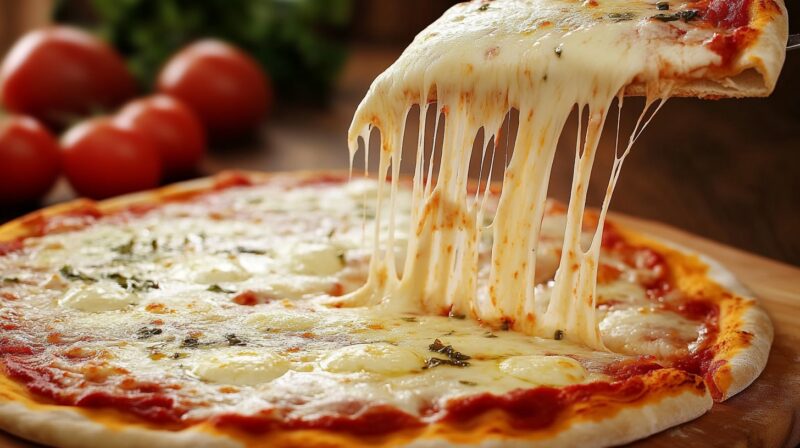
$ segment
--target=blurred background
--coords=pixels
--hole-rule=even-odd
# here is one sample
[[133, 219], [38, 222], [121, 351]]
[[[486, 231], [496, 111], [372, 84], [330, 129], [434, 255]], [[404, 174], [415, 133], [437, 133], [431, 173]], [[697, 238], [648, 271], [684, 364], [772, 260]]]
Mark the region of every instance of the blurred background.
[[[58, 167], [36, 168], [33, 162], [3, 156], [3, 139], [22, 139], [42, 153], [47, 151], [40, 127], [20, 122], [0, 136], [0, 172], [6, 172], [6, 188], [0, 178], [0, 223], [40, 207], [84, 195], [101, 197], [228, 169], [277, 170], [347, 168], [346, 132], [354, 111], [374, 78], [394, 61], [415, 35], [455, 2], [446, 0], [75, 0], [0, 0], [0, 54], [17, 54], [3, 65], [3, 75], [22, 73], [4, 86], [17, 97], [3, 96], [7, 117], [31, 115], [38, 119], [67, 154]], [[794, 265], [800, 265], [800, 92], [800, 50], [789, 54], [775, 93], [768, 99], [702, 101], [691, 99], [670, 99], [638, 142], [623, 171], [611, 209], [669, 224], [706, 237]], [[32, 84], [26, 70], [38, 62], [30, 55], [41, 49], [38, 63], [51, 67], [45, 83], [71, 76], [79, 79], [82, 64], [113, 72], [116, 58], [121, 57], [129, 84], [106, 86], [85, 74], [97, 102], [75, 106], [67, 93], [81, 91], [66, 84], [46, 88]], [[191, 141], [192, 153], [176, 153], [169, 167], [128, 158], [143, 144], [129, 133], [160, 132], [154, 124], [172, 120], [184, 127], [170, 142]], [[571, 180], [574, 126], [567, 129], [553, 172], [550, 195], [566, 201]], [[596, 206], [605, 188], [613, 145], [613, 132], [607, 132], [589, 199]], [[102, 44], [73, 35], [41, 36], [21, 46], [18, 39], [30, 31], [53, 23], [78, 27]], [[184, 106], [151, 100], [117, 111], [133, 96], [144, 96], [165, 92], [200, 111], [188, 120]], [[238, 94], [245, 103], [220, 117], [226, 107], [213, 95]], [[640, 113], [643, 101], [632, 99], [623, 110], [623, 121], [628, 124]], [[800, 4], [788, 0], [792, 33], [800, 33]], [[64, 96], [58, 116], [42, 113], [42, 101]], [[222, 39], [235, 47], [186, 46], [202, 38]], [[115, 164], [129, 167], [124, 176], [104, 180], [102, 174]], [[106, 141], [127, 141], [113, 158], [102, 148]], [[107, 119], [86, 124], [84, 111]], [[169, 150], [170, 137], [163, 133], [159, 151]], [[1, 170], [13, 163], [31, 170]], [[108, 57], [106, 43], [121, 56]], [[49, 169], [55, 184], [39, 173]]]

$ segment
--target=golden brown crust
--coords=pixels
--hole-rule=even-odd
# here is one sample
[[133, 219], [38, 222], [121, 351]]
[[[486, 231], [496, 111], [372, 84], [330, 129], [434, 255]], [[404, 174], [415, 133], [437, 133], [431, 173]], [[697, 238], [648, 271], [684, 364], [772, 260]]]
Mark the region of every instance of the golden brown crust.
[[[145, 446], [152, 445], [172, 447], [197, 446], [355, 446], [367, 444], [389, 446], [447, 446], [462, 444], [478, 446], [569, 445], [603, 446], [628, 442], [695, 418], [710, 409], [712, 402], [709, 391], [700, 378], [679, 370], [661, 369], [642, 376], [647, 392], [632, 402], [623, 403], [601, 399], [572, 405], [553, 426], [535, 431], [515, 429], [509, 416], [498, 411], [489, 412], [469, 424], [436, 423], [417, 430], [400, 431], [379, 439], [365, 439], [347, 435], [316, 430], [276, 431], [257, 436], [234, 430], [218, 428], [206, 423], [183, 429], [162, 427], [109, 409], [86, 409], [43, 403], [18, 383], [0, 375], [0, 428], [38, 442], [67, 447], [116, 446]], [[758, 318], [758, 307], [750, 300], [733, 295], [708, 278], [708, 267], [696, 258], [650, 241], [626, 231], [625, 236], [663, 251], [676, 272], [677, 284], [681, 289], [719, 296], [721, 306], [721, 345], [717, 357], [728, 360], [728, 367], [717, 371], [714, 382], [723, 389], [726, 398], [744, 387], [756, 377], [766, 359], [762, 341], [771, 340], [771, 326]], [[256, 182], [285, 180], [291, 184], [314, 179], [347, 179], [346, 172], [309, 171], [292, 173], [228, 173], [96, 203], [80, 200], [48, 208], [0, 226], [0, 242], [32, 235], [41, 220], [90, 208], [109, 213], [133, 207], [157, 204], [212, 190], [217, 186], [241, 175]], [[747, 345], [741, 337], [743, 330], [752, 333]]]

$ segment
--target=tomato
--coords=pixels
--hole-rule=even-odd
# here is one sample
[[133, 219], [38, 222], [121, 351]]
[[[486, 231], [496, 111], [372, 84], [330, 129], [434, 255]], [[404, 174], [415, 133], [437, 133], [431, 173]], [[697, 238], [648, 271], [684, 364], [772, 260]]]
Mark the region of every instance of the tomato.
[[37, 199], [49, 191], [58, 177], [60, 169], [58, 142], [39, 122], [32, 118], [23, 116], [12, 116], [3, 120], [0, 124], [0, 203], [7, 204], [20, 203]]
[[9, 111], [31, 115], [46, 123], [56, 126], [63, 126], [76, 118], [90, 113], [115, 107], [135, 94], [135, 82], [120, 56], [110, 47], [92, 35], [75, 28], [58, 26], [38, 30], [28, 33], [13, 46], [0, 67], [0, 97], [4, 106]]
[[180, 178], [193, 173], [206, 151], [206, 141], [205, 132], [199, 119], [193, 111], [181, 101], [165, 95], [156, 95], [134, 101], [125, 106], [114, 118], [115, 123], [125, 128], [133, 130], [139, 134], [148, 138], [154, 143], [161, 157], [165, 176], [171, 178]]
[[161, 174], [161, 161], [158, 150], [152, 141], [132, 130], [123, 128], [107, 117], [89, 120], [81, 123], [70, 129], [62, 138], [62, 162], [65, 174], [75, 190], [82, 195], [98, 199], [155, 187], [159, 182]]
[[264, 118], [272, 101], [273, 95], [269, 80], [256, 61], [240, 50], [226, 43], [215, 40], [202, 40], [188, 46], [171, 58], [164, 67], [158, 77], [157, 84], [158, 90], [182, 100], [197, 112], [210, 134], [216, 137], [233, 137], [241, 135], [257, 126]]

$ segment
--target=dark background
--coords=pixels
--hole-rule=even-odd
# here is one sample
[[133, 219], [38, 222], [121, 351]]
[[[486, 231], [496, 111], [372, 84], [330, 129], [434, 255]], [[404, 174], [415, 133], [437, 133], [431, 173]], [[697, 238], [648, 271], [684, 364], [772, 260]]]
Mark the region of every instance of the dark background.
[[[613, 210], [674, 225], [684, 230], [794, 265], [800, 264], [800, 75], [800, 51], [789, 53], [774, 95], [765, 99], [702, 101], [694, 99], [670, 99], [638, 142], [626, 163], [612, 203]], [[348, 56], [327, 102], [318, 105], [284, 100], [253, 141], [212, 152], [202, 169], [205, 174], [228, 168], [280, 170], [348, 167], [345, 135], [352, 114], [374, 77], [389, 65], [417, 33], [454, 2], [441, 0], [354, 0], [350, 23], [338, 37], [346, 42]], [[570, 186], [575, 127], [567, 127], [551, 181], [551, 196], [566, 200]], [[597, 205], [606, 184], [614, 132], [605, 133], [590, 195], [590, 203]], [[0, 21], [0, 42], [37, 22], [13, 19], [5, 13], [5, 24]], [[796, 0], [788, 0], [792, 33], [800, 32], [800, 6]], [[45, 202], [51, 203], [71, 198], [70, 188], [61, 182]], [[632, 100], [623, 108], [624, 122], [628, 123], [641, 111], [642, 101]], [[19, 209], [0, 211], [0, 220], [9, 219], [34, 208], [30, 205]], [[0, 7], [8, 8], [8, 0], [0, 0]]]

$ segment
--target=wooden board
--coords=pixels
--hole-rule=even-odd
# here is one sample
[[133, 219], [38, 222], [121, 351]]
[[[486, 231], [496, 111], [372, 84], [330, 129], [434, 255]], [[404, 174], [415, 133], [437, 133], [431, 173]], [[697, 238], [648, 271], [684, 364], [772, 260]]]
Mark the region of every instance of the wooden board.
[[[800, 444], [800, 269], [718, 244], [689, 234], [662, 224], [614, 214], [611, 219], [626, 226], [687, 247], [715, 258], [735, 274], [739, 280], [757, 296], [772, 318], [775, 329], [775, 339], [767, 366], [763, 374], [747, 389], [724, 403], [717, 403], [709, 413], [698, 419], [634, 443], [634, 447], [766, 447], [793, 447]], [[0, 448], [29, 448], [37, 446], [0, 432]]]

